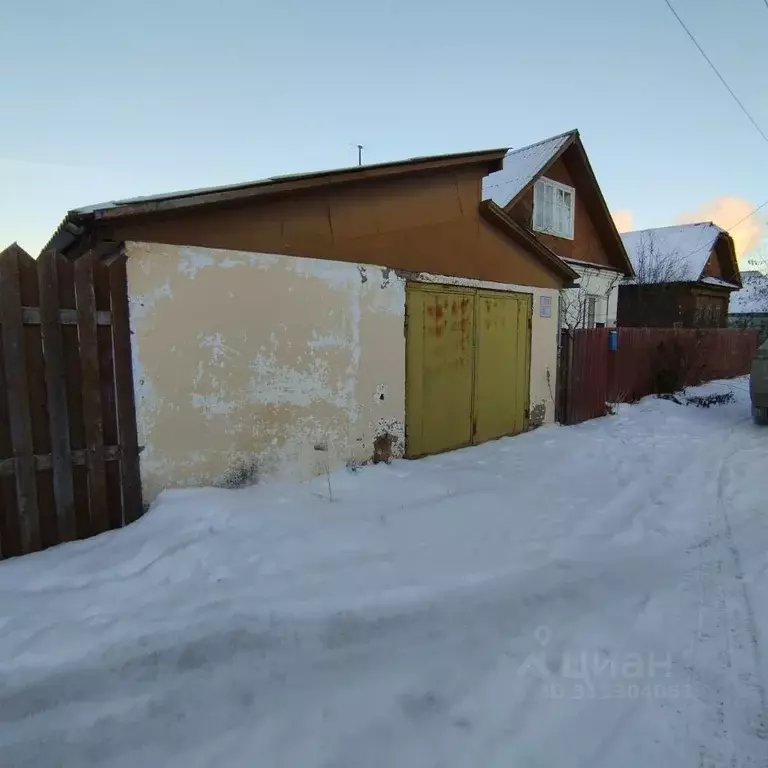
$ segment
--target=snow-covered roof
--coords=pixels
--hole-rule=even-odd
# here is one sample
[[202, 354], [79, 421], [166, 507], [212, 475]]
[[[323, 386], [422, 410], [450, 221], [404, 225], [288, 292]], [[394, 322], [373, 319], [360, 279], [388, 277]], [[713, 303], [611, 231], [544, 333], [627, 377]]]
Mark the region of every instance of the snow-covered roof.
[[739, 286], [735, 283], [724, 280], [720, 278], [709, 276], [707, 276], [698, 281], [704, 284], [717, 286], [719, 287], [738, 288]]
[[667, 271], [672, 277], [659, 281], [695, 282], [699, 281], [717, 239], [725, 230], [710, 222], [697, 223], [634, 231], [621, 234], [622, 241], [638, 276], [642, 280], [642, 273], [647, 270], [649, 261], [665, 262], [675, 266]]
[[577, 132], [573, 130], [519, 149], [508, 152], [504, 159], [502, 170], [490, 174], [483, 179], [482, 193], [484, 200], [491, 200], [503, 208], [538, 175], [550, 161]]
[[741, 272], [742, 288], [730, 294], [729, 313], [738, 314], [768, 312], [768, 275], [756, 270]]

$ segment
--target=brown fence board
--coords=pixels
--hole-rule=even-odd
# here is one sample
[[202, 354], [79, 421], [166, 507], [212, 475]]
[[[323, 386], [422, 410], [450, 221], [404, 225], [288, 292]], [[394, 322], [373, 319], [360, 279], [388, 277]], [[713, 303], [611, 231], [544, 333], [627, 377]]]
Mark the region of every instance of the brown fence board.
[[106, 531], [109, 527], [104, 450], [102, 405], [97, 326], [97, 314], [93, 282], [93, 260], [89, 255], [78, 261], [75, 268], [75, 284], [77, 297], [78, 329], [80, 344], [80, 357], [84, 397], [82, 402], [86, 445], [88, 454], [88, 484], [90, 520], [94, 532]]
[[136, 519], [142, 511], [132, 372], [125, 258], [113, 244], [87, 254], [76, 265], [55, 252], [45, 253], [37, 262], [16, 245], [0, 253], [0, 558], [22, 554], [117, 527]]
[[14, 454], [17, 504], [22, 552], [32, 552], [40, 548], [41, 540], [34, 461], [34, 452], [26, 367], [21, 309], [20, 259], [29, 256], [14, 244], [0, 255], [0, 321], [2, 325], [3, 347], [11, 440]]
[[122, 449], [121, 466], [121, 477], [124, 519], [126, 523], [136, 520], [142, 513], [142, 507], [137, 430], [134, 396], [126, 265], [126, 255], [120, 255], [109, 267], [112, 320], [112, 333], [115, 363], [115, 380], [117, 399], [118, 431], [120, 445]]
[[[24, 354], [27, 371], [28, 398], [32, 430], [33, 450], [35, 454], [51, 454], [51, 437], [45, 369], [45, 359], [43, 347], [41, 324], [23, 326]], [[41, 536], [41, 547], [46, 548], [59, 543], [52, 469], [36, 472], [37, 503]], [[36, 261], [27, 255], [19, 260], [19, 275], [22, 306], [39, 306], [39, 279]]]
[[[81, 371], [79, 334], [77, 325], [63, 321], [66, 312], [77, 314], [74, 264], [68, 259], [59, 256], [57, 260], [60, 311], [59, 316], [64, 353], [67, 403], [69, 416], [70, 446], [72, 456], [86, 449], [85, 441], [83, 407], [84, 398]], [[96, 532], [91, 526], [87, 467], [71, 461], [77, 538], [84, 538]]]
[[[101, 385], [102, 420], [103, 438], [106, 445], [118, 444], [118, 433], [116, 396], [111, 326], [98, 326], [97, 331], [97, 338], [99, 358], [99, 377]], [[110, 527], [115, 528], [123, 525], [123, 507], [120, 466], [119, 462], [108, 462], [105, 467], [107, 501]], [[102, 262], [94, 261], [93, 272], [94, 297], [98, 311], [110, 311], [111, 316], [110, 277], [108, 267]]]
[[606, 402], [633, 401], [658, 391], [661, 359], [681, 361], [684, 374], [683, 386], [693, 386], [709, 380], [748, 374], [757, 346], [757, 335], [754, 330], [720, 329], [686, 329], [620, 328], [615, 331], [618, 335], [618, 349], [613, 353], [609, 348], [609, 329], [571, 330], [564, 343], [570, 345], [569, 358], [570, 372], [563, 366], [567, 376], [563, 401], [566, 405], [561, 411], [564, 423], [571, 424], [604, 415], [606, 411]]
[[59, 324], [59, 287], [57, 255], [54, 251], [45, 252], [38, 260], [42, 338], [45, 357], [45, 375], [51, 436], [52, 471], [58, 534], [58, 541], [68, 541], [76, 539], [77, 535], [75, 522], [73, 477], [70, 456], [70, 432], [66, 382], [66, 374], [62, 330]]
[[0, 332], [0, 460], [9, 463], [11, 471], [8, 477], [0, 477], [0, 557], [7, 557], [22, 554], [22, 550], [19, 526], [19, 518], [16, 500], [17, 495], [14, 476], [15, 462], [11, 438], [8, 402], [2, 336]]

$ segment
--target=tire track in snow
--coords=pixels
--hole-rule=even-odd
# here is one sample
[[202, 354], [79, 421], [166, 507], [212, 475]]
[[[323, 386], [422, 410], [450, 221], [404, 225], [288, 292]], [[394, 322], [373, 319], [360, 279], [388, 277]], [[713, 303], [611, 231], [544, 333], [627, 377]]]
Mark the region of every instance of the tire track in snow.
[[[727, 504], [725, 498], [725, 492], [727, 477], [730, 473], [730, 466], [736, 455], [745, 449], [743, 443], [734, 452], [727, 454], [721, 462], [718, 474], [717, 489], [718, 509], [722, 518], [725, 535], [725, 540], [734, 568], [738, 589], [745, 613], [744, 623], [748, 636], [748, 642], [755, 671], [744, 680], [745, 684], [756, 693], [759, 703], [759, 711], [753, 726], [756, 736], [763, 740], [768, 740], [768, 707], [764, 682], [761, 676], [762, 662], [759, 641], [759, 634], [753, 605], [747, 587], [741, 554], [734, 538]], [[732, 441], [736, 428], [734, 426], [725, 444], [727, 445]], [[750, 422], [749, 418], [743, 421]]]
[[[699, 677], [697, 703], [703, 706], [709, 746], [701, 745], [699, 749], [699, 765], [703, 768], [768, 765], [764, 759], [765, 749], [753, 749], [753, 739], [743, 740], [744, 733], [760, 741], [766, 740], [766, 695], [761, 678], [757, 629], [752, 605], [746, 588], [740, 554], [733, 538], [725, 497], [726, 482], [730, 466], [740, 447], [734, 451], [733, 440], [739, 429], [749, 419], [743, 419], [729, 430], [709, 476], [714, 478], [715, 503], [709, 510], [707, 525], [711, 533], [696, 545], [697, 555], [695, 574], [698, 593], [697, 619], [691, 646], [691, 674]], [[749, 645], [747, 669], [744, 669], [744, 654], [738, 652]], [[700, 679], [702, 670], [707, 676], [706, 682]]]

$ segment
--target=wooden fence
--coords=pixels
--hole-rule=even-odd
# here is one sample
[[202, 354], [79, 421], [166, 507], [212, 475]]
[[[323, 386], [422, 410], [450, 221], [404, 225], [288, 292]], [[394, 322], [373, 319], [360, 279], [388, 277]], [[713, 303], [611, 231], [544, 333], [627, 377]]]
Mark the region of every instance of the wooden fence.
[[92, 252], [73, 263], [51, 250], [35, 260], [15, 244], [0, 254], [0, 558], [33, 552], [62, 542], [87, 537], [138, 519], [142, 512], [128, 310], [125, 256], [117, 249], [110, 255]]
[[755, 330], [715, 329], [616, 328], [618, 347], [612, 352], [609, 343], [610, 329], [564, 331], [562, 335], [557, 410], [560, 423], [571, 424], [604, 415], [609, 402], [630, 402], [659, 391], [662, 376], [672, 367], [681, 372], [683, 386], [691, 386], [713, 379], [734, 377], [748, 373], [757, 347], [757, 334]]

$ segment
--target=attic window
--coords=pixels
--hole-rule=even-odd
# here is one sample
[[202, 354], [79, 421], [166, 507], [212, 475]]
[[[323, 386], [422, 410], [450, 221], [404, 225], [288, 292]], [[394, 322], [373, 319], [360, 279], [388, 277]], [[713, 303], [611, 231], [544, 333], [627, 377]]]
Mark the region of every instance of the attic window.
[[535, 182], [534, 191], [533, 230], [569, 239], [574, 239], [574, 229], [575, 190], [571, 187], [543, 177]]

